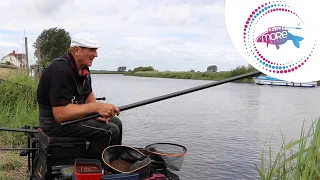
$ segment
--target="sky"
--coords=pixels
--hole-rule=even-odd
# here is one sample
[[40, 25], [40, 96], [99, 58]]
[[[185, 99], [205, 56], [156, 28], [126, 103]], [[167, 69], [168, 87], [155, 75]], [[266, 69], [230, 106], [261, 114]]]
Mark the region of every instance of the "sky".
[[235, 49], [228, 35], [224, 18], [224, 0], [107, 0], [96, 0], [92, 1], [82, 0], [12, 0], [0, 2], [0, 59], [14, 50], [18, 53], [25, 53], [24, 36], [28, 37], [29, 64], [34, 64], [37, 60], [34, 56], [34, 49], [32, 45], [36, 40], [37, 36], [45, 29], [56, 27], [65, 29], [72, 35], [79, 32], [88, 32], [96, 36], [102, 45], [102, 48], [98, 49], [98, 55], [90, 69], [105, 70], [115, 70], [120, 66], [126, 66], [128, 70], [140, 66], [151, 66], [160, 71], [188, 71], [192, 69], [196, 71], [206, 71], [207, 66], [217, 65], [219, 71], [223, 71], [233, 69], [240, 65], [248, 64]]

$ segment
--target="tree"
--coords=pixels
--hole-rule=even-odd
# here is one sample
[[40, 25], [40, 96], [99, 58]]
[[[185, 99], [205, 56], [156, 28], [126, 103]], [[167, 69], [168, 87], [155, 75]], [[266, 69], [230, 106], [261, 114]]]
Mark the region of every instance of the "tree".
[[[71, 38], [70, 33], [65, 30], [60, 28], [54, 27], [52, 28], [46, 29], [41, 32], [37, 39], [39, 39], [40, 49], [41, 66], [43, 69], [47, 67], [50, 62], [57, 57], [65, 53], [69, 47], [70, 46]], [[37, 52], [38, 48], [37, 46], [37, 42], [34, 42], [33, 46], [35, 49], [34, 55], [37, 57]]]
[[133, 72], [134, 70], [134, 72], [147, 71], [157, 71], [151, 66], [147, 66], [149, 67], [138, 67], [134, 68]]
[[190, 72], [195, 72], [195, 70], [191, 69]]
[[207, 72], [217, 72], [217, 66], [216, 65], [212, 65], [207, 67]]

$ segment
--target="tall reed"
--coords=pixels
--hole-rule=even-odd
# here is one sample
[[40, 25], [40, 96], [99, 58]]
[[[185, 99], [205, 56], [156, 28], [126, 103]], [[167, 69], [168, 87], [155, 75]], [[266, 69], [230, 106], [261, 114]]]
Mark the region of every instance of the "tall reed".
[[[293, 179], [305, 180], [310, 179], [320, 179], [320, 163], [319, 165], [320, 154], [319, 150], [320, 146], [320, 125], [319, 121], [314, 121], [311, 125], [307, 132], [303, 125], [299, 140], [293, 140], [286, 144], [284, 137], [283, 142], [279, 152], [276, 153], [274, 159], [272, 153], [270, 146], [268, 159], [265, 159], [263, 152], [261, 156], [260, 168], [255, 164], [261, 178], [261, 179], [265, 180], [276, 179], [280, 180]], [[270, 161], [269, 162], [266, 167], [266, 160]]]

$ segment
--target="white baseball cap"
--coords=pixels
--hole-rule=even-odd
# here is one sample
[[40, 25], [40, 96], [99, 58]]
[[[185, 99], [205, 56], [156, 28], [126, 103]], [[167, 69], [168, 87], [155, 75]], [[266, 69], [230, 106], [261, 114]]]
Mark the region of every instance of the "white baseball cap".
[[101, 46], [97, 38], [92, 35], [91, 34], [82, 32], [83, 33], [78, 33], [73, 36], [72, 35], [71, 42], [71, 47], [78, 46], [90, 48], [101, 48]]

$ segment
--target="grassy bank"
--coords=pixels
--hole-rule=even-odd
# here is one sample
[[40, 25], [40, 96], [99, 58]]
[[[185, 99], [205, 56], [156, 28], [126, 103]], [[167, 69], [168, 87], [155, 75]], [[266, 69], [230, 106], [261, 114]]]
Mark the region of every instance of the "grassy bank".
[[[36, 91], [37, 85], [36, 81], [32, 79], [24, 74], [16, 72], [8, 76], [6, 81], [0, 82], [0, 120], [0, 127], [19, 128], [25, 125], [36, 126], [38, 122], [38, 111], [36, 101]], [[4, 132], [0, 132], [0, 139], [1, 145], [9, 147], [22, 145], [24, 143], [25, 137], [22, 133]]]
[[[240, 66], [230, 71], [214, 72], [174, 72], [166, 71], [168, 72], [148, 71], [137, 71], [125, 72], [124, 75], [133, 76], [147, 77], [168, 78], [183, 79], [204, 80], [213, 80], [217, 81], [221, 80], [240, 75], [255, 71], [257, 70], [252, 67]], [[250, 83], [254, 83], [252, 78], [247, 78], [240, 80], [234, 82]]]
[[[37, 83], [29, 77], [24, 73], [19, 72], [15, 72], [7, 77], [7, 81], [0, 81], [0, 127], [15, 128], [20, 128], [25, 125], [36, 126], [38, 122], [38, 112], [36, 102], [36, 91]], [[27, 172], [26, 174], [27, 166], [27, 161], [26, 157], [20, 157], [19, 152], [15, 151], [2, 151], [0, 154], [0, 179], [7, 180], [19, 179], [23, 180], [27, 179]], [[22, 133], [0, 131], [0, 147], [26, 147], [26, 136]]]
[[122, 74], [125, 72], [113, 71], [99, 70], [90, 70], [90, 73], [93, 74]]

